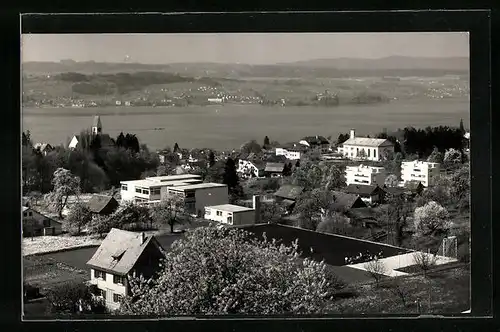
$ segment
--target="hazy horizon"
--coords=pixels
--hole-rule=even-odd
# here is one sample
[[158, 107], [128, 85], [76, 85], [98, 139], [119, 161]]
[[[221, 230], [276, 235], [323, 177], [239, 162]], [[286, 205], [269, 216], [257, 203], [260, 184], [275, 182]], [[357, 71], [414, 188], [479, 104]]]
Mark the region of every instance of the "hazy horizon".
[[469, 33], [461, 32], [414, 33], [259, 33], [189, 34], [22, 34], [22, 62], [59, 62], [63, 60], [72, 60], [79, 62], [137, 63], [162, 65], [180, 63], [244, 64], [255, 65], [287, 63], [326, 59], [338, 59], [342, 58], [375, 60], [394, 56], [428, 58], [469, 57]]

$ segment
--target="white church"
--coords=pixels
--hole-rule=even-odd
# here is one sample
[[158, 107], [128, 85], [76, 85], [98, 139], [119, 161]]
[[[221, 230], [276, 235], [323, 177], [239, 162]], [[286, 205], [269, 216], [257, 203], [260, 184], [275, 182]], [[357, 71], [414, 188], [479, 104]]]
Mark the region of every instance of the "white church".
[[390, 141], [386, 139], [382, 139], [362, 137], [357, 137], [354, 129], [351, 129], [349, 139], [343, 143], [342, 147], [338, 147], [338, 152], [342, 154], [346, 158], [354, 160], [364, 160], [379, 161], [383, 159], [383, 155], [387, 152], [394, 152], [394, 144]]
[[[99, 135], [101, 140], [101, 146], [113, 146], [114, 144], [113, 140], [111, 138], [108, 134], [103, 134], [102, 131], [102, 123], [100, 117], [101, 116], [96, 115], [95, 117], [94, 115], [93, 123], [91, 129], [91, 133], [92, 137]], [[78, 145], [81, 140], [80, 135], [78, 134], [73, 136], [68, 146], [71, 149], [75, 149]]]

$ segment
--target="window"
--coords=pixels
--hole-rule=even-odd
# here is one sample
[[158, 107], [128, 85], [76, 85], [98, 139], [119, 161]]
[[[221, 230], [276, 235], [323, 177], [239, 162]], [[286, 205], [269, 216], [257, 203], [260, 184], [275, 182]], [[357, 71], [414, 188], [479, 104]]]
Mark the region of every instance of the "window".
[[216, 214], [218, 216], [222, 216], [222, 211], [217, 211]]
[[368, 157], [370, 157], [370, 151], [372, 150], [368, 149]]
[[205, 215], [210, 215], [211, 214], [211, 210], [206, 208], [205, 211]]
[[23, 212], [23, 216], [26, 217], [27, 217], [27, 212]]
[[43, 222], [43, 226], [46, 227], [50, 227], [50, 220], [48, 219], [44, 219]]
[[189, 192], [185, 194], [185, 197], [188, 198], [193, 198], [195, 197], [195, 193], [193, 192]]
[[97, 278], [103, 278], [101, 279], [106, 280], [106, 273], [102, 271], [96, 270], [94, 270], [94, 277]]
[[149, 190], [147, 189], [143, 189], [142, 192], [144, 194], [149, 195]]
[[152, 188], [151, 190], [151, 194], [154, 195], [160, 195], [161, 191], [160, 188]]
[[376, 158], [377, 157], [377, 153], [375, 152], [378, 150], [374, 149], [373, 152], [373, 157]]
[[135, 191], [137, 193], [142, 193], [142, 192], [141, 188], [136, 188]]
[[123, 286], [124, 282], [124, 278], [122, 277], [123, 276], [113, 275], [113, 283], [116, 284], [122, 284]]
[[227, 222], [231, 224], [232, 224], [232, 217], [230, 216], [231, 217], [227, 217]]
[[119, 294], [113, 294], [113, 301], [116, 302], [120, 302], [121, 298], [121, 295]]
[[126, 184], [122, 184], [121, 189], [121, 190], [126, 191], [128, 191], [128, 186]]
[[30, 210], [28, 213], [28, 217], [29, 215], [30, 217], [34, 215], [33, 214]]

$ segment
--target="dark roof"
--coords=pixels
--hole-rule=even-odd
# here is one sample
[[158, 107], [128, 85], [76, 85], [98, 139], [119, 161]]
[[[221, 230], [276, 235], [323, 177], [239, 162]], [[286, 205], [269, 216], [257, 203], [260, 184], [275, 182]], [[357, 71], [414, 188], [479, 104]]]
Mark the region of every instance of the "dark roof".
[[355, 219], [360, 220], [371, 219], [376, 220], [374, 213], [371, 208], [367, 207], [362, 207], [364, 208], [356, 208], [350, 209], [347, 213], [348, 216]]
[[337, 191], [333, 191], [334, 196], [336, 200], [334, 204], [335, 207], [344, 208], [350, 209], [354, 207], [366, 207], [366, 205], [361, 199], [358, 195], [351, 194]]
[[376, 185], [363, 185], [351, 184], [346, 187], [345, 191], [350, 194], [365, 195], [375, 195], [380, 189], [380, 187]]
[[[89, 208], [91, 212], [95, 213], [99, 213], [108, 212], [105, 210], [112, 210], [114, 211], [119, 204], [114, 197], [105, 195], [93, 195], [87, 203]], [[110, 214], [113, 211], [109, 211]]]
[[286, 164], [280, 163], [274, 163], [268, 162], [265, 167], [265, 171], [268, 172], [283, 172], [285, 165]]
[[35, 149], [39, 149], [42, 153], [43, 152], [46, 150], [48, 151], [53, 150], [53, 148], [50, 144], [46, 143], [36, 143], [34, 146]]
[[112, 272], [121, 275], [125, 275], [129, 273], [141, 256], [145, 248], [151, 243], [157, 247], [159, 251], [164, 252], [163, 248], [161, 246], [157, 241], [154, 236], [149, 236], [145, 237], [144, 242], [141, 243], [142, 234], [140, 232], [139, 234], [114, 228], [113, 227], [92, 257], [87, 263], [91, 267], [97, 268]]
[[329, 144], [329, 142], [325, 137], [321, 136], [307, 136], [302, 139], [303, 140], [312, 145], [316, 145]]
[[407, 191], [407, 189], [400, 187], [386, 187], [384, 186], [383, 190], [387, 193], [391, 195], [402, 195], [406, 193]]
[[423, 184], [419, 181], [411, 180], [413, 181], [409, 181], [404, 184], [405, 188], [413, 192], [415, 191], [419, 191], [423, 189], [424, 188]]
[[291, 185], [284, 185], [279, 188], [279, 189], [274, 195], [278, 197], [287, 199], [292, 200], [296, 200], [303, 191], [304, 189], [303, 187]]
[[262, 171], [263, 170], [265, 169], [266, 165], [266, 163], [264, 161], [257, 159], [253, 160], [250, 160], [250, 161], [257, 169]]
[[284, 199], [281, 203], [288, 207], [289, 207], [296, 203], [294, 200]]
[[[383, 251], [384, 257], [389, 257], [408, 252], [411, 250], [373, 242], [362, 240], [345, 236], [317, 232], [294, 227], [276, 224], [255, 224], [257, 225], [239, 226], [232, 226], [243, 229], [254, 234], [261, 240], [264, 232], [268, 239], [276, 239], [289, 247], [293, 241], [298, 240], [299, 249], [302, 253], [302, 257], [308, 257], [319, 261], [324, 260], [326, 264], [334, 266], [340, 266], [345, 265], [345, 257], [355, 255], [361, 252], [369, 251], [371, 253], [376, 253]], [[310, 248], [314, 249], [312, 254]]]

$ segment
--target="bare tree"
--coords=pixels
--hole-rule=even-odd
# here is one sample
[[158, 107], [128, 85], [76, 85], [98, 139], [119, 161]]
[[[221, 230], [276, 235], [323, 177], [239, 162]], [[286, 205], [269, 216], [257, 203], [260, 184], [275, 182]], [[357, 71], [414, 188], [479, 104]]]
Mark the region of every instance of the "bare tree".
[[424, 279], [427, 275], [427, 271], [429, 270], [436, 264], [437, 258], [435, 254], [426, 253], [421, 251], [418, 251], [413, 254], [413, 260], [416, 266], [417, 265], [424, 274]]
[[399, 277], [395, 277], [388, 286], [387, 288], [389, 291], [400, 299], [403, 306], [406, 307], [407, 305], [407, 299], [410, 292], [403, 279]]
[[383, 278], [387, 270], [387, 268], [384, 263], [377, 258], [375, 258], [375, 259], [368, 262], [364, 265], [365, 268], [369, 275], [375, 280], [377, 288], [378, 288], [380, 280]]

